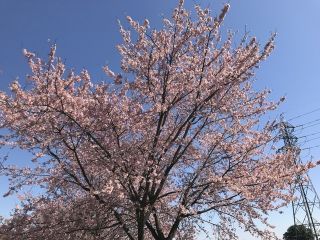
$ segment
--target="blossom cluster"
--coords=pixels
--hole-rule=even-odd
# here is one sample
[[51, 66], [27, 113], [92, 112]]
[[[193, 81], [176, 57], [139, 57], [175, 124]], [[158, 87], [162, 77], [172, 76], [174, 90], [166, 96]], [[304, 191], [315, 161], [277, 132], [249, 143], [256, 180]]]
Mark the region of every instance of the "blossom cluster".
[[234, 222], [254, 235], [268, 240], [276, 237], [270, 232], [259, 229], [257, 221], [268, 225], [266, 217], [269, 211], [274, 211], [293, 200], [290, 186], [294, 183], [296, 175], [304, 172], [313, 165], [300, 166], [295, 163], [296, 152], [277, 153], [272, 150], [278, 140], [274, 128], [277, 122], [262, 122], [262, 117], [268, 112], [275, 109], [279, 103], [266, 100], [270, 90], [257, 91], [251, 86], [255, 68], [269, 56], [274, 47], [274, 34], [262, 49], [256, 39], [246, 36], [238, 46], [234, 48], [232, 32], [222, 41], [220, 29], [230, 5], [225, 6], [217, 17], [213, 18], [209, 10], [196, 6], [196, 18], [192, 17], [181, 1], [169, 19], [163, 19], [163, 29], [151, 31], [148, 19], [142, 24], [128, 17], [129, 30], [120, 24], [120, 31], [124, 42], [118, 46], [121, 57], [121, 71], [116, 73], [106, 65], [103, 69], [111, 81], [104, 83], [95, 83], [85, 69], [78, 74], [72, 71], [68, 72], [64, 64], [56, 55], [56, 46], [52, 47], [47, 62], [25, 49], [24, 53], [30, 66], [32, 74], [28, 78], [28, 85], [23, 89], [17, 80], [11, 84], [11, 94], [0, 93], [1, 128], [8, 132], [1, 137], [1, 144], [20, 148], [35, 155], [32, 167], [22, 169], [7, 165], [4, 170], [11, 180], [9, 195], [28, 185], [36, 185], [42, 188], [43, 194], [35, 196], [29, 194], [21, 198], [21, 207], [16, 209], [11, 219], [4, 221], [0, 227], [0, 234], [5, 234], [10, 239], [159, 239], [163, 240], [182, 239], [196, 239], [196, 232], [209, 223], [224, 233], [224, 239], [236, 239]]

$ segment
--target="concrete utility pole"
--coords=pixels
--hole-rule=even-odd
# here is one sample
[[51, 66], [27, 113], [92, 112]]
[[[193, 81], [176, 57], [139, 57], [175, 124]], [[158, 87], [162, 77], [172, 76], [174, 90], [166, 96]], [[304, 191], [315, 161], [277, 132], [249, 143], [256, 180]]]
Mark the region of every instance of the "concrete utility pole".
[[[320, 201], [317, 193], [314, 187], [308, 174], [302, 176], [297, 174], [296, 178], [296, 182], [293, 188], [294, 193], [296, 200], [292, 202], [292, 206], [293, 214], [294, 225], [303, 225], [311, 230], [314, 236], [314, 240], [320, 240]], [[300, 154], [300, 149], [297, 143], [298, 139], [294, 134], [294, 126], [286, 122], [282, 121], [280, 124], [280, 130], [281, 136], [284, 142], [284, 146], [279, 151], [292, 151], [296, 153], [295, 164], [301, 163]]]

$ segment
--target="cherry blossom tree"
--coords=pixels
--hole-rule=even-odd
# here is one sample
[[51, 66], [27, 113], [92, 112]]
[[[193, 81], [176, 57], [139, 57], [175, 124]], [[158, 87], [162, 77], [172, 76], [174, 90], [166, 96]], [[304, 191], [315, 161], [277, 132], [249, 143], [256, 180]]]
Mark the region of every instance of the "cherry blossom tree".
[[3, 147], [19, 148], [34, 154], [34, 159], [21, 159], [26, 167], [19, 168], [6, 163], [2, 163], [2, 173], [10, 177], [9, 196], [28, 186], [38, 186], [37, 195], [30, 192], [20, 192], [21, 205], [14, 210], [10, 219], [3, 220], [0, 229], [0, 234], [9, 239], [119, 239], [141, 240], [146, 239], [169, 240], [177, 239], [190, 240], [196, 239], [198, 231], [218, 228], [224, 239], [236, 239], [235, 227], [239, 226], [254, 235], [267, 239], [275, 238], [274, 233], [258, 228], [259, 222], [269, 226], [266, 218], [269, 211], [274, 211], [291, 201], [290, 184], [295, 180], [295, 174], [306, 170], [313, 165], [297, 166], [294, 162], [295, 150], [290, 150], [285, 153], [276, 153], [275, 148], [278, 139], [275, 129], [276, 121], [266, 122], [261, 120], [266, 113], [275, 109], [278, 104], [266, 100], [269, 90], [257, 91], [251, 86], [254, 71], [269, 55], [274, 47], [274, 34], [262, 49], [256, 39], [246, 36], [235, 46], [232, 32], [222, 37], [220, 27], [230, 5], [225, 5], [218, 17], [211, 17], [210, 11], [196, 6], [194, 17], [185, 8], [181, 0], [169, 19], [163, 19], [163, 29], [151, 30], [146, 19], [142, 25], [128, 16], [129, 31], [120, 24], [120, 31], [124, 42], [117, 47], [121, 56], [121, 72], [115, 74], [107, 65], [103, 69], [110, 79], [104, 83], [94, 83], [85, 69], [79, 74], [65, 69], [65, 65], [56, 55], [56, 47], [52, 47], [47, 61], [26, 50], [24, 52], [32, 71], [24, 88], [17, 80], [11, 83], [11, 94], [0, 93], [1, 127], [4, 133], [1, 137]]

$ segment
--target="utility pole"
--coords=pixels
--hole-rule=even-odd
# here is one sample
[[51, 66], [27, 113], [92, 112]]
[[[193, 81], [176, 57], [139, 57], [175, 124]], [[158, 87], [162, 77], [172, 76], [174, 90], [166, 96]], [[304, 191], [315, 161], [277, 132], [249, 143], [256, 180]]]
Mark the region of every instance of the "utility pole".
[[[314, 187], [308, 174], [306, 172], [305, 176], [297, 175], [295, 185], [292, 189], [296, 198], [292, 203], [294, 225], [303, 225], [311, 230], [314, 236], [314, 240], [320, 240], [320, 201], [317, 193]], [[297, 143], [298, 139], [294, 134], [294, 126], [287, 122], [281, 121], [280, 126], [280, 130], [281, 136], [284, 142], [284, 146], [279, 151], [293, 151], [295, 154], [295, 164], [301, 164], [302, 162], [300, 156], [300, 149]]]

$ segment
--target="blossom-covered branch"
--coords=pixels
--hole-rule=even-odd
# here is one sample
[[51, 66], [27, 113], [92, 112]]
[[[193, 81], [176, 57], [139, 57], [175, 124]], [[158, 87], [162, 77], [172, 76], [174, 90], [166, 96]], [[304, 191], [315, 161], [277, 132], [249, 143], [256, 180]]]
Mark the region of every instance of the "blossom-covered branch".
[[1, 128], [6, 130], [6, 135], [2, 136], [2, 145], [18, 147], [34, 154], [32, 167], [21, 169], [11, 166], [2, 167], [11, 180], [9, 195], [28, 185], [36, 185], [42, 188], [42, 194], [35, 196], [29, 194], [23, 197], [21, 208], [15, 210], [11, 219], [5, 220], [0, 227], [0, 233], [11, 239], [125, 239], [135, 240], [154, 239], [160, 240], [185, 239], [195, 240], [197, 232], [208, 222], [225, 234], [223, 239], [236, 239], [233, 222], [253, 234], [267, 239], [275, 237], [271, 232], [259, 230], [257, 220], [267, 225], [266, 214], [288, 203], [292, 198], [289, 186], [294, 182], [296, 173], [304, 171], [313, 166], [296, 166], [294, 160], [295, 152], [277, 153], [272, 149], [277, 140], [274, 128], [276, 122], [261, 122], [262, 115], [277, 108], [278, 103], [269, 102], [267, 98], [269, 91], [254, 91], [251, 81], [255, 68], [268, 57], [274, 47], [274, 34], [262, 49], [255, 38], [242, 41], [237, 47], [233, 47], [233, 34], [229, 33], [225, 39], [219, 31], [230, 5], [225, 5], [220, 14], [213, 18], [209, 10], [195, 6], [196, 17], [192, 17], [181, 1], [170, 18], [163, 20], [163, 28], [159, 30], [151, 29], [147, 20], [140, 24], [131, 18], [127, 18], [131, 31], [120, 24], [120, 31], [124, 42], [117, 47], [122, 57], [121, 72], [115, 73], [107, 65], [103, 69], [112, 81], [105, 83], [94, 83], [85, 69], [79, 74], [72, 72], [66, 73], [65, 66], [56, 55], [56, 47], [52, 47], [47, 62], [30, 52], [25, 51], [32, 73], [28, 78], [28, 86], [24, 90], [16, 80], [11, 86], [11, 94], [0, 93]]

